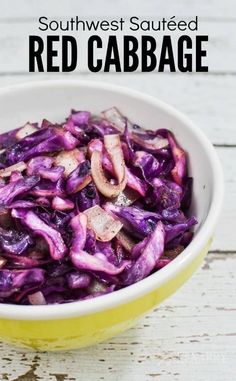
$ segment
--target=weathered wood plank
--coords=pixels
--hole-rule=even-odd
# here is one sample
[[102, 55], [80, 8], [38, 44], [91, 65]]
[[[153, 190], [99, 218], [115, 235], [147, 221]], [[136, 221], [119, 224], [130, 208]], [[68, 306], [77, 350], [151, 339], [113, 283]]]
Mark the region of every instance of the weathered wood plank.
[[236, 372], [236, 365], [235, 320], [236, 306], [234, 297], [236, 262], [236, 253], [225, 255], [217, 253], [208, 255], [201, 269], [173, 296], [155, 310], [140, 321], [138, 325], [118, 337], [93, 347], [80, 350], [54, 354], [50, 353], [36, 353], [19, 350], [2, 343], [0, 347], [0, 380], [17, 381], [23, 380], [32, 381], [100, 380], [129, 381], [127, 380], [150, 381], [155, 379], [166, 381], [172, 380], [181, 381], [193, 380], [203, 381], [212, 379], [216, 381], [233, 380]]
[[131, 15], [140, 15], [144, 16], [155, 15], [174, 15], [178, 16], [189, 15], [199, 15], [205, 17], [227, 17], [231, 18], [235, 16], [235, 4], [234, 0], [227, 0], [223, 2], [216, 0], [211, 0], [207, 1], [203, 0], [196, 1], [182, 0], [177, 2], [174, 0], [168, 0], [168, 7], [165, 0], [149, 0], [144, 2], [140, 0], [129, 0], [128, 5], [126, 0], [121, 0], [114, 2], [107, 0], [100, 0], [99, 3], [95, 0], [91, 0], [87, 3], [82, 0], [68, 0], [65, 2], [59, 2], [56, 0], [41, 0], [40, 2], [36, 0], [21, 0], [19, 8], [17, 0], [15, 0], [16, 7], [12, 6], [10, 8], [8, 2], [1, 0], [1, 9], [0, 18], [16, 18], [37, 17], [41, 15], [68, 16], [73, 16], [77, 14], [81, 16], [92, 16], [101, 17]]
[[236, 206], [235, 200], [236, 198], [236, 165], [235, 167], [236, 159], [236, 148], [217, 148], [218, 153], [222, 164], [225, 178], [225, 194], [222, 215], [218, 223], [215, 234], [215, 238], [212, 245], [212, 250], [236, 250], [235, 226]]
[[[23, 72], [28, 73], [28, 58], [29, 52], [28, 43], [29, 35], [40, 35], [38, 28], [38, 20], [23, 23], [6, 21], [2, 20], [0, 24], [0, 36], [1, 56], [4, 58], [0, 60], [0, 73]], [[209, 41], [203, 44], [203, 48], [207, 50], [207, 57], [203, 59], [204, 64], [208, 64], [210, 72], [236, 72], [235, 64], [236, 58], [236, 54], [234, 40], [228, 37], [234, 35], [236, 22], [222, 22], [218, 20], [211, 22], [207, 20], [201, 20], [199, 26], [199, 30], [198, 34], [204, 34], [209, 35]], [[106, 45], [109, 32], [78, 32], [67, 32], [75, 36], [78, 40], [80, 52], [77, 71], [81, 72], [88, 72], [87, 57], [87, 42], [90, 35], [95, 33], [103, 37], [103, 48], [100, 53], [96, 53], [96, 56], [100, 57], [104, 60], [106, 53]], [[121, 66], [123, 61], [122, 57], [123, 35], [130, 34], [140, 39], [142, 35], [146, 34], [155, 36], [158, 42], [157, 47], [157, 57], [160, 56], [160, 46], [162, 33], [156, 32], [132, 32], [126, 27], [123, 32], [113, 32], [117, 37], [120, 48], [121, 60]], [[177, 32], [172, 32], [173, 49], [175, 52], [177, 48], [176, 41], [180, 34]], [[59, 53], [59, 58], [55, 58], [54, 63], [61, 66]], [[56, 42], [53, 47], [60, 50], [60, 43]], [[41, 32], [41, 35], [45, 37], [48, 32]], [[191, 36], [195, 36], [195, 32], [191, 32]], [[193, 53], [194, 51], [194, 42], [193, 44]], [[157, 58], [158, 63], [160, 58]]]

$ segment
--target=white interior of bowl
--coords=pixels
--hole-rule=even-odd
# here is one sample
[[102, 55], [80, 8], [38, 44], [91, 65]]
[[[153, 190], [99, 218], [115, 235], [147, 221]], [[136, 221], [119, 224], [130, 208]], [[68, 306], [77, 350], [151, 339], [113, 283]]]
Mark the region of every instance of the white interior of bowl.
[[1, 305], [0, 315], [8, 316], [13, 314], [13, 306], [19, 318], [48, 318], [76, 315], [110, 307], [117, 303], [122, 303], [127, 299], [131, 299], [153, 288], [159, 283], [179, 269], [190, 260], [190, 256], [194, 256], [204, 245], [211, 234], [220, 209], [223, 191], [223, 181], [221, 168], [213, 147], [201, 132], [189, 120], [176, 110], [154, 98], [123, 88], [115, 86], [89, 82], [59, 81], [50, 81], [41, 83], [34, 83], [0, 90], [0, 133], [24, 124], [28, 121], [35, 122], [45, 118], [53, 122], [62, 122], [69, 113], [71, 108], [78, 110], [88, 110], [95, 114], [105, 109], [115, 106], [133, 122], [149, 129], [167, 128], [173, 131], [180, 145], [188, 152], [189, 172], [194, 178], [194, 188], [192, 208], [192, 213], [196, 215], [199, 223], [196, 229], [196, 235], [192, 243], [178, 258], [165, 268], [142, 281], [127, 288], [114, 293], [111, 300], [111, 295], [107, 295], [94, 299], [92, 305], [90, 300], [62, 305], [46, 306], [19, 306]]

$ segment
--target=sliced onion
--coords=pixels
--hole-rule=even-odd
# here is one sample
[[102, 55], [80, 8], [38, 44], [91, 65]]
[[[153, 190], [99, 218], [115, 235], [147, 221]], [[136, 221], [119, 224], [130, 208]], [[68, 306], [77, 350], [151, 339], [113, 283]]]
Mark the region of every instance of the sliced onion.
[[[127, 186], [130, 188], [134, 191], [138, 192], [141, 196], [145, 196], [147, 189], [147, 185], [144, 180], [142, 180], [131, 172], [131, 170], [127, 167], [125, 167], [126, 176], [127, 182]], [[105, 153], [102, 157], [102, 164], [105, 169], [112, 174], [113, 174], [113, 167], [111, 162], [109, 158]]]
[[136, 245], [136, 243], [132, 238], [132, 237], [125, 233], [124, 230], [120, 230], [116, 237], [119, 242], [121, 245], [127, 252], [131, 252], [132, 248]]
[[0, 177], [8, 177], [12, 174], [11, 173], [15, 171], [22, 172], [27, 168], [27, 166], [25, 162], [21, 161], [22, 162], [19, 162], [6, 168], [0, 170]]
[[123, 116], [118, 110], [116, 107], [112, 107], [112, 108], [106, 110], [102, 112], [101, 111], [101, 116], [109, 122], [110, 124], [121, 132], [123, 133], [125, 126], [125, 120]]
[[27, 123], [21, 128], [19, 130], [16, 134], [16, 136], [15, 134], [17, 140], [20, 140], [24, 138], [29, 135], [30, 135], [35, 132], [38, 131], [38, 128], [37, 128], [32, 124], [28, 122], [29, 123]]
[[[141, 196], [145, 196], [147, 189], [147, 185], [144, 180], [142, 180], [131, 172], [131, 171], [127, 166], [126, 169], [126, 174], [127, 182], [127, 186], [133, 190], [138, 192]], [[113, 167], [111, 162], [107, 155], [103, 155], [102, 160], [102, 164], [105, 169], [112, 174], [113, 174]]]
[[125, 164], [123, 152], [121, 145], [120, 138], [121, 137], [117, 134], [112, 134], [110, 135], [105, 135], [104, 137], [104, 141], [105, 147], [112, 162], [115, 174], [119, 183], [123, 182], [126, 176], [125, 171]]
[[119, 194], [125, 187], [126, 180], [124, 179], [123, 183], [116, 185], [111, 184], [105, 175], [102, 166], [102, 153], [98, 151], [94, 151], [92, 154], [91, 159], [91, 171], [92, 177], [97, 188], [103, 195], [109, 198], [113, 198], [118, 196]]
[[7, 263], [7, 259], [4, 258], [0, 256], [0, 268], [1, 268]]
[[133, 204], [140, 196], [140, 194], [136, 191], [132, 189], [126, 187], [117, 197], [111, 200], [112, 203], [118, 206], [129, 206]]
[[91, 208], [88, 209], [83, 212], [87, 217], [88, 219], [88, 225], [94, 232], [96, 236], [96, 239], [100, 241], [105, 242], [112, 240], [117, 234], [121, 229], [123, 225], [122, 224], [118, 219], [114, 219], [112, 216], [102, 209], [99, 205], [96, 205]]
[[143, 139], [140, 134], [136, 134], [133, 130], [131, 133], [132, 137], [132, 140], [140, 146], [145, 148], [151, 151], [154, 151], [159, 150], [168, 146], [169, 144], [169, 143], [168, 139], [156, 136], [154, 139]]
[[30, 304], [35, 305], [46, 305], [46, 301], [42, 292], [38, 291], [39, 292], [36, 292], [32, 294], [28, 295], [28, 299], [30, 303]]
[[[136, 191], [142, 196], [145, 196], [147, 189], [147, 184], [142, 180], [133, 174], [128, 167], [125, 167], [126, 176], [127, 180], [127, 186]], [[102, 152], [103, 150], [103, 143], [98, 139], [94, 139], [89, 143], [88, 148], [88, 152], [90, 157], [94, 151], [97, 151]], [[102, 155], [102, 165], [109, 173], [114, 174], [113, 166], [106, 152], [105, 151]]]
[[84, 153], [79, 150], [75, 148], [75, 149], [68, 151], [63, 151], [58, 154], [54, 159], [54, 164], [57, 166], [62, 166], [65, 168], [64, 173], [66, 177], [77, 168], [79, 163], [85, 160], [85, 158]]

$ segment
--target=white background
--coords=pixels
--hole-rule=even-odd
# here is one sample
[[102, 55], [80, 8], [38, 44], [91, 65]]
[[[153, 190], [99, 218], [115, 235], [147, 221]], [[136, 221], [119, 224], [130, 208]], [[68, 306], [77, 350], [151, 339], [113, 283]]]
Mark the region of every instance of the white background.
[[[14, 0], [10, 1], [0, 0], [0, 86], [33, 80], [62, 78], [90, 79], [115, 83], [148, 93], [168, 102], [188, 115], [206, 134], [215, 146], [224, 167], [226, 186], [226, 194], [223, 214], [218, 226], [214, 242], [201, 269], [175, 294], [153, 312], [141, 320], [137, 326], [114, 339], [90, 348], [63, 353], [38, 353], [18, 350], [0, 342], [0, 380], [19, 381], [53, 380], [58, 381], [75, 380], [85, 381], [95, 380], [134, 381], [168, 380], [219, 381], [234, 380], [236, 373], [236, 313], [235, 292], [236, 248], [235, 220], [236, 212], [236, 68], [236, 5], [235, 0], [178, 0], [113, 1], [109, 0], [89, 1], [63, 0]], [[200, 33], [209, 35], [208, 54], [209, 74], [196, 74], [167, 73], [95, 74], [88, 73], [85, 66], [78, 72], [66, 76], [59, 74], [28, 74], [28, 34], [38, 34], [38, 16], [46, 16], [53, 18], [64, 19], [76, 15], [87, 18], [111, 18], [136, 16], [156, 18], [171, 16], [190, 19], [195, 16], [199, 15]]]

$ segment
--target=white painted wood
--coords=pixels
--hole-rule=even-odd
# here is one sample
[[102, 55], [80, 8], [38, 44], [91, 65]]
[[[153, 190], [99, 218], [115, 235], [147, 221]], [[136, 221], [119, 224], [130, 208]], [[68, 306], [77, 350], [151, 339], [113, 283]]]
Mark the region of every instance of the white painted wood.
[[[11, 22], [5, 20], [0, 23], [0, 36], [1, 56], [4, 58], [0, 60], [0, 73], [24, 72], [28, 73], [29, 48], [28, 45], [29, 35], [40, 35], [45, 38], [48, 32], [41, 32], [37, 29], [39, 25], [37, 20], [33, 21], [29, 20], [23, 24], [15, 21]], [[203, 44], [203, 48], [207, 48], [207, 58], [202, 59], [204, 64], [208, 64], [210, 72], [236, 72], [235, 61], [236, 61], [235, 44], [234, 39], [228, 37], [234, 35], [235, 31], [235, 21], [225, 23], [218, 19], [213, 22], [206, 20], [200, 21], [198, 34], [209, 35], [209, 41]], [[75, 36], [78, 41], [78, 52], [80, 53], [78, 63], [78, 72], [89, 72], [87, 62], [87, 42], [90, 35], [95, 33], [85, 31], [83, 32], [68, 32], [68, 34]], [[132, 32], [128, 29], [128, 25], [125, 24], [126, 27], [123, 32], [113, 32], [117, 37], [121, 53], [123, 44], [123, 35], [128, 34], [134, 34], [138, 39], [142, 34], [154, 35], [157, 39], [157, 62], [159, 62], [160, 48], [163, 33], [153, 32]], [[102, 58], [104, 63], [104, 58], [106, 54], [107, 37], [112, 33], [106, 32], [98, 32], [97, 34], [103, 37], [103, 48], [100, 53], [97, 53], [96, 57]], [[172, 42], [174, 53], [177, 48], [177, 39], [181, 33], [172, 32]], [[61, 66], [60, 57], [55, 59], [54, 63]], [[54, 48], [59, 49], [60, 43], [56, 41]], [[192, 32], [191, 35], [195, 36], [196, 32]], [[178, 55], [175, 52], [175, 57]], [[121, 58], [122, 63], [122, 53]]]
[[60, 381], [73, 380], [85, 381], [90, 380], [121, 381], [149, 381], [153, 380], [168, 381], [204, 381], [214, 379], [215, 381], [234, 380], [236, 372], [236, 337], [235, 323], [236, 305], [234, 296], [236, 263], [235, 254], [228, 255], [216, 253], [207, 255], [207, 259], [201, 269], [173, 296], [155, 310], [140, 321], [138, 325], [121, 335], [104, 343], [77, 351], [70, 351], [56, 354], [50, 353], [34, 353], [15, 349], [5, 344], [0, 345], [1, 380], [50, 381], [56, 380]]
[[218, 148], [217, 150], [223, 167], [225, 179], [225, 195], [223, 208], [222, 212], [222, 216], [219, 221], [216, 228], [215, 237], [211, 249], [214, 250], [229, 250], [236, 251], [235, 219], [236, 213], [236, 165], [235, 167], [236, 159], [236, 148]]
[[194, 75], [170, 74], [151, 74], [138, 73], [134, 74], [125, 74], [121, 75], [117, 74], [95, 74], [67, 75], [31, 74], [18, 76], [12, 75], [0, 76], [0, 86], [4, 86], [34, 80], [65, 79], [103, 81], [129, 87], [157, 97], [164, 101], [169, 103], [188, 115], [206, 134], [213, 143], [218, 144], [236, 144], [236, 130], [235, 126], [236, 114], [236, 76], [226, 75], [212, 75], [198, 74]]
[[146, 16], [159, 15], [163, 16], [168, 15], [170, 16], [197, 15], [205, 17], [220, 17], [235, 18], [235, 0], [229, 0], [224, 1], [214, 0], [200, 0], [196, 1], [192, 0], [183, 0], [179, 1], [173, 0], [169, 0], [168, 3], [164, 0], [148, 0], [144, 1], [140, 0], [121, 0], [117, 1], [103, 0], [91, 0], [86, 2], [82, 0], [69, 0], [65, 1], [51, 0], [49, 5], [48, 0], [20, 0], [20, 7], [19, 0], [11, 0], [11, 4], [15, 4], [17, 6], [9, 6], [8, 1], [2, 0], [0, 2], [1, 7], [0, 18], [17, 18], [38, 17], [39, 15], [70, 16], [78, 15], [81, 16], [92, 16], [101, 17], [131, 15], [139, 15]]
[[[187, 114], [206, 134], [216, 145], [236, 145], [236, 139], [236, 65], [235, 35], [236, 21], [236, 0], [198, 0], [168, 0], [147, 0], [91, 1], [73, 0], [62, 1], [54, 0], [14, 0], [8, 1], [0, 0], [0, 86], [38, 79], [70, 78], [112, 82], [148, 93], [168, 102]], [[149, 381], [153, 380], [174, 381], [183, 381], [234, 380], [236, 372], [236, 343], [235, 320], [236, 316], [235, 291], [236, 251], [235, 224], [236, 206], [236, 147], [218, 147], [217, 151], [221, 159], [225, 174], [226, 192], [224, 208], [211, 249], [222, 252], [208, 254], [204, 265], [176, 294], [140, 321], [138, 325], [114, 339], [90, 348], [62, 353], [45, 353], [25, 352], [0, 342], [0, 380], [15, 381], [55, 381], [78, 380]], [[77, 73], [70, 75], [29, 75], [28, 70], [28, 52], [27, 42], [29, 34], [37, 33], [37, 20], [39, 15], [46, 15], [50, 17], [67, 18], [72, 16], [106, 18], [128, 17], [132, 15], [156, 18], [175, 15], [180, 17], [200, 15], [201, 34], [209, 34], [208, 55], [210, 75], [159, 74], [101, 74]], [[79, 70], [86, 69], [83, 62]], [[84, 33], [83, 40], [88, 37]]]

